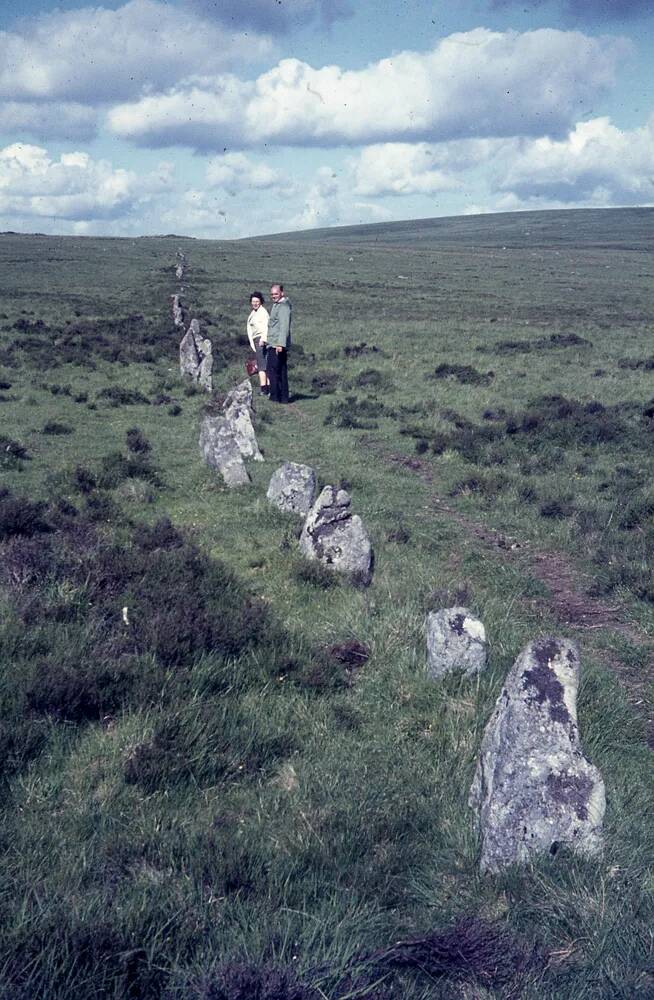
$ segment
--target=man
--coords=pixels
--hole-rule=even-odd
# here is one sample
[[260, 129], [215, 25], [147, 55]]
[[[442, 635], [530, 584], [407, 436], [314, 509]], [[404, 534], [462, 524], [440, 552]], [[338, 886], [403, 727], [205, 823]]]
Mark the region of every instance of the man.
[[268, 351], [267, 356], [267, 374], [269, 382], [269, 397], [272, 402], [285, 403], [289, 402], [287, 367], [287, 354], [291, 339], [291, 303], [285, 295], [283, 285], [276, 283], [271, 286], [271, 297], [273, 304], [270, 311], [267, 338]]

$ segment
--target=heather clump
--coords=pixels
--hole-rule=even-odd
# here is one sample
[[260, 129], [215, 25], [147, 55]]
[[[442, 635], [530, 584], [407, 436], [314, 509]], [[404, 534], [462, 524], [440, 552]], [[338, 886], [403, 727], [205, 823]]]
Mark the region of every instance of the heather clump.
[[8, 490], [2, 489], [0, 493], [0, 541], [16, 535], [20, 535], [28, 537], [51, 530], [46, 515], [46, 505], [42, 502], [33, 502], [24, 497], [17, 497]]
[[0, 434], [0, 468], [10, 469], [21, 468], [21, 461], [30, 458], [27, 448], [20, 442], [11, 438], [6, 435]]
[[[261, 641], [267, 626], [267, 611], [245, 592], [231, 571], [199, 550], [164, 518], [152, 526], [140, 525], [121, 537], [99, 528], [106, 518], [81, 513], [55, 514], [44, 506], [7, 495], [0, 499], [2, 575], [15, 625], [7, 635], [13, 660], [25, 660], [25, 667], [13, 675], [16, 697], [31, 715], [49, 715], [75, 722], [101, 718], [132, 702], [148, 703], [156, 694], [162, 670], [189, 671], [200, 657], [237, 657]], [[41, 532], [49, 532], [43, 545], [36, 540]]]
[[452, 377], [461, 384], [480, 385], [488, 385], [494, 379], [494, 372], [490, 371], [485, 373], [480, 372], [469, 365], [453, 364], [442, 363], [436, 367], [432, 373], [427, 376], [428, 379], [437, 380]]
[[349, 395], [331, 403], [324, 420], [325, 424], [339, 428], [352, 429], [371, 429], [378, 426], [377, 419], [386, 414], [386, 407], [380, 402], [372, 398]]
[[149, 398], [138, 390], [125, 388], [120, 386], [109, 386], [104, 388], [97, 393], [96, 399], [109, 403], [110, 406], [115, 407], [130, 405], [145, 405], [149, 404]]
[[160, 483], [159, 475], [147, 452], [140, 451], [136, 452], [128, 451], [127, 455], [119, 451], [113, 451], [102, 458], [97, 481], [98, 486], [104, 489], [113, 489], [126, 479], [135, 478], [150, 481], [154, 486]]
[[68, 435], [74, 433], [74, 428], [67, 424], [57, 421], [52, 420], [46, 422], [43, 427], [41, 432], [45, 435], [55, 436]]
[[136, 454], [143, 454], [151, 451], [151, 445], [149, 441], [142, 431], [137, 427], [132, 427], [126, 433], [126, 443], [129, 451]]

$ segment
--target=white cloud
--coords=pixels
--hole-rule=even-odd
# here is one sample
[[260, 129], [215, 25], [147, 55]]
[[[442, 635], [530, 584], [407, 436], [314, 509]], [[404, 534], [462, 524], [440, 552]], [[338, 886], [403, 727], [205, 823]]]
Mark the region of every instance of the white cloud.
[[161, 164], [157, 171], [144, 176], [119, 168], [115, 168], [105, 160], [93, 160], [86, 152], [74, 152], [61, 155], [58, 160], [53, 160], [45, 149], [35, 145], [13, 144], [0, 150], [0, 217], [23, 218], [46, 218], [82, 222], [100, 219], [109, 220], [118, 218], [144, 206], [155, 196], [170, 189], [172, 169], [169, 164]]
[[580, 106], [594, 99], [612, 85], [616, 64], [629, 48], [624, 40], [546, 29], [523, 33], [500, 33], [481, 28], [444, 38], [430, 53], [403, 52], [359, 70], [344, 70], [334, 65], [316, 69], [296, 59], [285, 59], [250, 83], [228, 75], [181, 81], [164, 93], [152, 93], [138, 101], [118, 105], [108, 116], [113, 133], [147, 146], [181, 144], [202, 150], [270, 144], [331, 146], [394, 141], [441, 141], [458, 138], [548, 134], [561, 135], [572, 124]]
[[[170, 90], [167, 94], [147, 96], [139, 101], [116, 106], [108, 113], [108, 127], [119, 137], [130, 138], [150, 146], [180, 145], [212, 149], [241, 144], [244, 125], [242, 118], [252, 91], [252, 85], [244, 83], [232, 75], [225, 74], [212, 79], [196, 77]], [[207, 143], [209, 134], [213, 140]]]
[[577, 124], [564, 140], [554, 140], [544, 137], [524, 144], [520, 152], [508, 162], [504, 173], [496, 179], [495, 189], [508, 192], [510, 196], [521, 200], [539, 198], [558, 204], [583, 203], [602, 205], [641, 204], [654, 201], [654, 115], [645, 126], [632, 130], [622, 130], [613, 125], [608, 117], [601, 117]]
[[58, 10], [24, 22], [21, 31], [0, 32], [0, 96], [15, 101], [71, 101], [94, 105], [98, 103], [128, 99], [141, 94], [145, 87], [164, 88], [191, 74], [214, 73], [232, 64], [259, 59], [271, 50], [269, 42], [255, 33], [244, 34], [220, 23], [154, 0], [131, 0], [116, 10], [96, 6], [67, 11]]
[[352, 165], [355, 181], [355, 193], [367, 196], [419, 194], [432, 194], [440, 191], [456, 189], [461, 186], [461, 180], [437, 168], [435, 164], [434, 148], [425, 143], [410, 144], [398, 143], [373, 145], [364, 149]]
[[304, 197], [305, 202], [304, 207], [289, 223], [289, 230], [326, 227], [337, 224], [340, 220], [340, 204], [341, 191], [337, 176], [330, 166], [322, 166], [317, 170], [314, 182], [310, 185]]
[[214, 188], [220, 188], [233, 195], [242, 191], [274, 191], [275, 196], [287, 196], [293, 192], [293, 188], [288, 179], [282, 172], [271, 167], [264, 162], [253, 160], [242, 153], [227, 153], [209, 160], [206, 171], [207, 184]]

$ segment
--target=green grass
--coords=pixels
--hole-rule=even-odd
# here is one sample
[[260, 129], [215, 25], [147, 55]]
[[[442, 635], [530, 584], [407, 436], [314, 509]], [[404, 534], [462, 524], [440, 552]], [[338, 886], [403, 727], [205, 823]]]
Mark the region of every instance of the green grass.
[[[647, 744], [651, 662], [653, 520], [651, 335], [654, 293], [647, 241], [651, 209], [436, 220], [223, 244], [175, 238], [116, 240], [0, 236], [0, 399], [3, 484], [12, 494], [0, 499], [2, 828], [0, 997], [236, 998], [234, 962], [290, 970], [313, 988], [302, 997], [631, 998], [654, 990], [651, 748]], [[528, 640], [555, 631], [575, 637], [582, 648], [580, 723], [585, 748], [607, 783], [606, 854], [594, 863], [561, 852], [536, 866], [489, 878], [479, 875], [477, 832], [466, 799], [483, 730], [510, 664]], [[186, 300], [205, 321], [217, 357], [216, 392], [225, 392], [243, 375], [244, 324], [250, 288], [282, 278], [294, 303], [291, 408], [257, 402], [257, 434], [266, 462], [251, 464], [252, 486], [231, 493], [201, 461], [197, 440], [205, 395], [190, 392], [177, 376], [177, 339], [169, 314], [177, 247], [187, 254]], [[298, 521], [270, 509], [264, 496], [272, 471], [285, 459], [312, 464], [322, 484], [345, 482], [374, 539], [376, 576], [366, 591], [309, 571], [297, 554]], [[446, 931], [468, 916], [504, 935], [502, 952], [536, 960], [496, 974], [439, 975], [379, 966], [369, 955], [399, 939]], [[490, 641], [490, 668], [476, 681], [427, 682], [423, 630], [425, 611], [463, 600], [484, 620]], [[595, 599], [618, 609], [623, 628], [563, 626], [550, 587], [534, 569], [540, 551], [559, 552]], [[355, 639], [371, 650], [366, 664], [349, 669], [329, 654], [329, 646]], [[343, 974], [358, 955], [357, 976]], [[217, 992], [233, 972], [231, 992]]]

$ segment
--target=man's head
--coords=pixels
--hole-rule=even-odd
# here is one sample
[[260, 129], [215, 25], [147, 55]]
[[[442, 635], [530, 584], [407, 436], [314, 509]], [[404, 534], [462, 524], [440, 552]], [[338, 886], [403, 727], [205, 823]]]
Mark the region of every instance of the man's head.
[[271, 297], [274, 303], [279, 301], [283, 298], [284, 292], [283, 285], [276, 283], [271, 286]]

